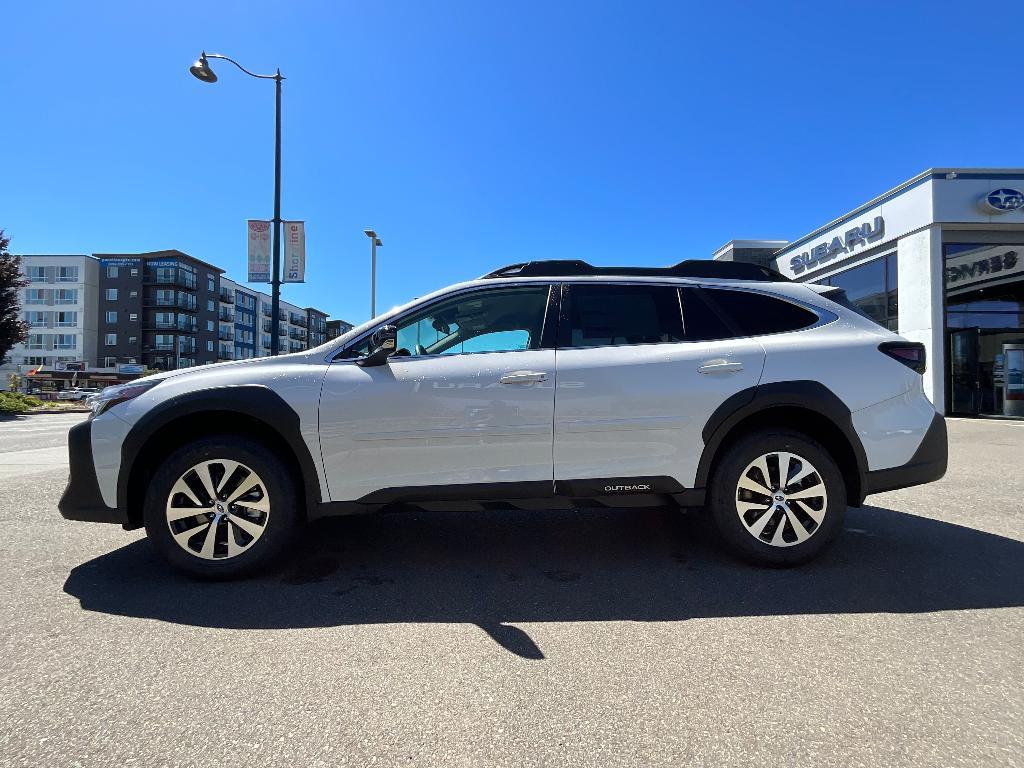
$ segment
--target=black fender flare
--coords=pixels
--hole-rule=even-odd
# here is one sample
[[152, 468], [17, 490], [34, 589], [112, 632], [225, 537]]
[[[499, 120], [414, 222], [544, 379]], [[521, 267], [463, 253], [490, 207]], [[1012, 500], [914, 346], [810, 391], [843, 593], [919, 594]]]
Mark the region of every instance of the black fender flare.
[[855, 457], [860, 490], [848, 489], [852, 503], [859, 505], [863, 499], [864, 480], [868, 469], [867, 458], [861, 441], [854, 427], [850, 409], [834, 392], [819, 382], [807, 380], [795, 380], [760, 384], [740, 391], [726, 399], [710, 416], [702, 431], [704, 446], [698, 467], [694, 485], [698, 488], [706, 488], [714, 462], [724, 441], [732, 429], [746, 419], [773, 407], [795, 407], [811, 411], [826, 419], [841, 432]]
[[205, 412], [219, 412], [245, 416], [265, 424], [289, 446], [295, 457], [300, 470], [302, 483], [305, 490], [307, 506], [313, 506], [321, 502], [319, 476], [312, 456], [301, 434], [299, 414], [279, 395], [265, 385], [241, 384], [197, 390], [180, 394], [156, 405], [141, 417], [133, 426], [122, 443], [120, 470], [118, 475], [117, 502], [120, 509], [128, 509], [129, 481], [138, 458], [147, 442], [163, 428], [181, 418]]

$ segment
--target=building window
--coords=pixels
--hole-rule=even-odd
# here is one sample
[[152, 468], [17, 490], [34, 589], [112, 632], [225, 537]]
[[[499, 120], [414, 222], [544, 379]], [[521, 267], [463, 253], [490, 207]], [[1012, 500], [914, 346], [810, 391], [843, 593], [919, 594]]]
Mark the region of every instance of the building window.
[[214, 348], [214, 344], [212, 340], [208, 340], [207, 343], [207, 351], [209, 352], [213, 352]]
[[40, 350], [45, 348], [45, 338], [44, 334], [30, 334], [26, 345], [28, 349]]
[[133, 268], [129, 271], [132, 277], [136, 277], [139, 275], [139, 271], [137, 268]]
[[208, 311], [215, 311], [215, 304], [213, 300], [208, 300], [207, 303], [207, 307]]
[[105, 346], [116, 346], [117, 342], [117, 334], [113, 333], [109, 333], [105, 335]]
[[73, 327], [77, 325], [77, 312], [71, 311], [60, 311], [55, 314], [55, 325], [58, 327]]
[[30, 282], [46, 282], [45, 271], [45, 267], [39, 266], [30, 266], [28, 269], [28, 275]]
[[176, 267], [158, 267], [155, 271], [155, 281], [158, 283], [170, 284], [175, 282], [177, 275], [177, 271]]
[[33, 327], [46, 325], [46, 313], [39, 311], [30, 311], [25, 313], [25, 319], [28, 324]]
[[155, 348], [160, 351], [172, 351], [174, 347], [174, 336], [172, 335], [159, 334], [155, 336]]
[[138, 314], [136, 313], [129, 313], [129, 320], [132, 321], [137, 321], [138, 319]]
[[116, 358], [108, 356], [104, 358], [104, 365], [103, 367], [107, 368], [111, 368], [116, 367]]
[[55, 293], [55, 304], [73, 304], [77, 303], [77, 289], [58, 289]]
[[25, 304], [41, 304], [45, 303], [44, 294], [43, 289], [28, 289], [26, 292], [26, 297]]
[[117, 324], [117, 311], [107, 311], [105, 314], [106, 322], [109, 324]]
[[119, 267], [111, 265], [106, 267], [106, 277], [109, 279], [117, 279], [119, 272]]
[[136, 290], [131, 290], [129, 294], [129, 298], [137, 298], [138, 296], [138, 291]]
[[78, 266], [58, 266], [57, 282], [78, 282]]
[[897, 331], [898, 322], [897, 253], [891, 253], [861, 265], [829, 276], [815, 282], [843, 289], [848, 299], [872, 320], [890, 330]]
[[211, 331], [211, 333], [214, 329], [214, 323], [212, 320], [208, 320], [207, 323], [207, 331]]
[[118, 288], [107, 288], [105, 291], [105, 296], [106, 300], [111, 301], [116, 301], [118, 297]]
[[24, 364], [31, 366], [40, 366], [45, 365], [45, 357], [39, 356], [27, 356], [23, 358]]
[[[129, 336], [128, 339], [129, 344], [133, 344], [137, 343], [137, 337], [135, 336]], [[132, 362], [134, 361], [130, 361], [128, 362]]]
[[947, 408], [949, 413], [971, 415], [1024, 416], [1024, 315], [1024, 244], [945, 243], [943, 247], [948, 355], [947, 364]]
[[207, 279], [208, 291], [213, 292], [215, 289], [215, 283], [214, 279], [212, 275], [207, 275]]
[[55, 349], [74, 349], [76, 346], [76, 336], [73, 334], [57, 334], [55, 337]]

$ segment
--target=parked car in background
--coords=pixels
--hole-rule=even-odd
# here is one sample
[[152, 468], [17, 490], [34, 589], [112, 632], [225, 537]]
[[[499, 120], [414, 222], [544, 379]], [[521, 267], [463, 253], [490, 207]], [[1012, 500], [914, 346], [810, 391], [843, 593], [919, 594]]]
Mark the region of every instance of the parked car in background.
[[596, 268], [578, 260], [515, 264], [395, 309], [319, 347], [295, 354], [171, 371], [106, 389], [92, 401], [93, 416], [69, 433], [71, 479], [59, 507], [65, 518], [144, 527], [157, 551], [175, 566], [195, 575], [220, 578], [259, 572], [288, 545], [301, 523], [318, 517], [434, 502], [473, 501], [494, 509], [525, 502], [638, 506], [647, 502], [706, 508], [730, 549], [759, 564], [796, 565], [818, 554], [841, 530], [846, 506], [860, 506], [867, 495], [939, 479], [946, 470], [946, 424], [923, 392], [924, 348], [877, 325], [847, 300], [840, 288], [791, 282], [767, 268], [731, 262], [686, 261], [669, 268]]
[[56, 400], [75, 401], [85, 400], [91, 396], [97, 394], [101, 391], [99, 388], [79, 387], [63, 390], [56, 394]]

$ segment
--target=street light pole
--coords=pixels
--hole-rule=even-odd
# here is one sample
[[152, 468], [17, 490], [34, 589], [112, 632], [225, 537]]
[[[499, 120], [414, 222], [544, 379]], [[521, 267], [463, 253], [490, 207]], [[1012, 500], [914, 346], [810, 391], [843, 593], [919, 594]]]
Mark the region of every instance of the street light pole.
[[375, 231], [371, 229], [368, 229], [363, 231], [371, 240], [371, 319], [376, 317], [375, 303], [376, 293], [376, 248], [382, 246], [382, 242]]
[[275, 111], [275, 182], [272, 257], [272, 330], [270, 356], [278, 356], [280, 348], [279, 324], [280, 310], [280, 255], [281, 219], [280, 203], [281, 191], [281, 114], [282, 78], [278, 68], [275, 77], [276, 86]]
[[281, 107], [283, 77], [278, 67], [274, 75], [264, 75], [253, 73], [229, 57], [221, 54], [207, 54], [203, 51], [199, 59], [190, 67], [190, 72], [202, 82], [213, 83], [217, 82], [217, 76], [209, 66], [208, 59], [213, 58], [225, 60], [233, 64], [247, 75], [259, 79], [275, 79], [275, 177], [272, 255], [272, 303], [271, 316], [272, 329], [270, 355], [275, 356], [279, 354], [280, 346], [279, 330], [280, 316], [280, 294], [281, 278], [280, 257], [281, 215], [280, 207], [281, 187]]

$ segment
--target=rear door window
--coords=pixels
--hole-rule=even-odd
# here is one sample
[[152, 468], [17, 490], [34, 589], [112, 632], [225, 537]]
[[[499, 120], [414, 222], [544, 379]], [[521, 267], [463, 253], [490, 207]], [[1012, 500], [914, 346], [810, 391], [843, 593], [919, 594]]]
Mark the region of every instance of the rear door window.
[[680, 342], [684, 340], [681, 312], [677, 290], [672, 286], [604, 284], [569, 284], [567, 297], [568, 305], [564, 314], [560, 347], [590, 347]]
[[684, 287], [679, 289], [683, 313], [685, 337], [687, 341], [711, 341], [736, 337], [739, 333], [728, 326], [720, 314], [701, 297], [701, 291], [697, 288]]

